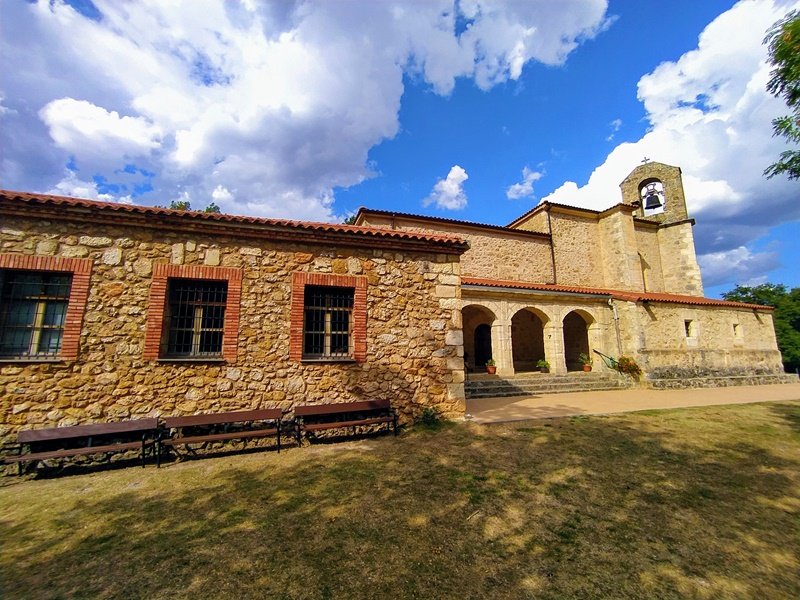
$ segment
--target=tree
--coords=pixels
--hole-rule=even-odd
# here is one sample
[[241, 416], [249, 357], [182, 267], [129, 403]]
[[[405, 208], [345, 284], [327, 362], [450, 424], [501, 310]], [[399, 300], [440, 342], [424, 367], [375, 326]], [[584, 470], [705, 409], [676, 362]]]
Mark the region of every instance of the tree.
[[352, 215], [348, 217], [343, 221], [343, 224], [350, 225], [354, 225], [357, 218], [357, 215]]
[[[764, 43], [768, 45], [769, 61], [773, 66], [767, 86], [767, 90], [777, 97], [782, 97], [792, 112], [788, 115], [772, 119], [773, 135], [785, 137], [789, 143], [800, 147], [800, 11], [794, 10], [777, 22], [768, 30]], [[791, 179], [800, 179], [800, 149], [782, 151], [778, 160], [765, 169], [764, 174], [769, 178], [785, 173]]]
[[786, 371], [793, 372], [800, 367], [800, 288], [794, 288], [789, 292], [785, 285], [769, 283], [751, 287], [747, 286], [738, 286], [732, 290], [721, 295], [727, 300], [775, 307], [773, 317], [778, 345], [783, 357], [783, 363]]
[[[178, 201], [171, 201], [169, 209], [173, 210], [188, 211], [192, 210], [190, 202], [185, 200]], [[220, 207], [213, 202], [212, 202], [200, 212], [220, 214], [221, 212]], [[168, 208], [163, 205], [156, 205], [156, 208]]]

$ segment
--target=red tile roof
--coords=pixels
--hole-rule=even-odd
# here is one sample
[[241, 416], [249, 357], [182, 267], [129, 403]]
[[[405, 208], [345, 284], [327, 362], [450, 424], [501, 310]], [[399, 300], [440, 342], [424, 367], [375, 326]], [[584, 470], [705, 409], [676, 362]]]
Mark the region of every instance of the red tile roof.
[[379, 239], [403, 242], [418, 242], [447, 247], [461, 253], [469, 247], [466, 241], [453, 235], [425, 233], [403, 230], [314, 222], [189, 211], [101, 201], [52, 195], [4, 190], [0, 190], [0, 206], [3, 212], [13, 208], [16, 202], [30, 207], [76, 209], [84, 209], [99, 215], [117, 215], [121, 218], [139, 216], [161, 217], [185, 223], [204, 223], [237, 226], [245, 225], [264, 228], [265, 234], [276, 229], [296, 230], [316, 234], [336, 234], [363, 239]]
[[572, 286], [504, 280], [497, 280], [469, 277], [461, 277], [461, 285], [473, 285], [487, 287], [519, 289], [537, 291], [550, 291], [556, 293], [566, 293], [605, 296], [617, 299], [634, 302], [660, 302], [693, 305], [751, 309], [774, 310], [771, 306], [744, 303], [694, 296], [663, 293], [617, 290]]

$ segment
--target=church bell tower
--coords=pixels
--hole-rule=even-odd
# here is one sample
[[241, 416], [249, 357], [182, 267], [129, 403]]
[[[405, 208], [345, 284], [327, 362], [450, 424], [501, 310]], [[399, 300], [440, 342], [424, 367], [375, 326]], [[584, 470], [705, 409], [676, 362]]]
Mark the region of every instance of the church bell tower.
[[688, 215], [682, 180], [681, 168], [645, 159], [645, 161], [631, 172], [620, 185], [623, 202], [627, 204], [639, 204], [633, 216], [665, 224], [688, 220]]

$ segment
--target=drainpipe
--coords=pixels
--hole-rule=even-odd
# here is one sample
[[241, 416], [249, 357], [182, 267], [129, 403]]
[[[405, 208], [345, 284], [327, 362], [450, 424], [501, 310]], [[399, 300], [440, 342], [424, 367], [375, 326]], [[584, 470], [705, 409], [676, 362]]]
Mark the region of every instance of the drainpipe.
[[613, 317], [616, 337], [618, 351], [618, 355], [621, 355], [621, 341], [619, 321], [619, 317], [618, 313], [617, 308], [613, 300], [613, 298], [609, 298], [607, 302], [613, 313]]

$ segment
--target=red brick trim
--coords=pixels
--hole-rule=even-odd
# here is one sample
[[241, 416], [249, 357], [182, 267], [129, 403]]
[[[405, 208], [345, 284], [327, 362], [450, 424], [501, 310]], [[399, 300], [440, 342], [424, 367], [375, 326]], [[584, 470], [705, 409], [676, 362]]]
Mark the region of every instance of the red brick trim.
[[242, 270], [237, 268], [219, 267], [200, 265], [179, 265], [156, 263], [153, 267], [153, 277], [151, 285], [145, 331], [145, 342], [142, 356], [146, 360], [155, 360], [160, 357], [164, 316], [169, 278], [209, 280], [223, 280], [228, 282], [222, 349], [223, 359], [232, 362], [236, 360], [238, 352], [238, 339], [242, 282]]
[[367, 303], [366, 299], [367, 285], [367, 278], [363, 276], [357, 276], [299, 272], [292, 272], [292, 293], [290, 323], [290, 360], [302, 361], [303, 345], [304, 308], [305, 303], [304, 296], [306, 285], [354, 288], [353, 326], [354, 346], [354, 359], [358, 362], [366, 361], [367, 351], [366, 337], [367, 321]]
[[11, 254], [0, 254], [0, 268], [20, 270], [48, 271], [53, 272], [67, 272], [72, 274], [72, 281], [65, 319], [65, 324], [62, 336], [62, 342], [59, 358], [69, 360], [75, 360], [78, 356], [82, 322], [88, 300], [89, 285], [92, 267], [92, 259], [68, 258], [46, 256]]

